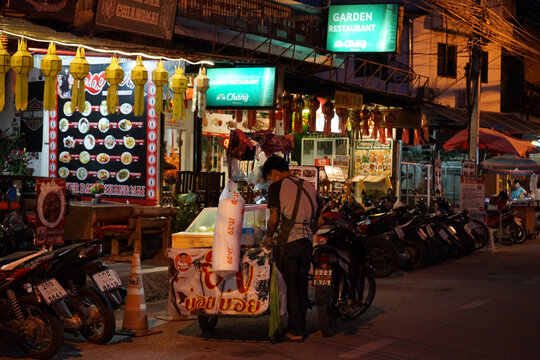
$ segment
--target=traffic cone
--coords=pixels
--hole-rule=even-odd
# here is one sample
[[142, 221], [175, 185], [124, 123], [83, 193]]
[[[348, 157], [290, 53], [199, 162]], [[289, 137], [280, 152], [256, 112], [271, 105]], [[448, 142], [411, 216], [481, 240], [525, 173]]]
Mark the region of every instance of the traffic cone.
[[142, 274], [141, 269], [140, 259], [138, 254], [133, 254], [127, 295], [125, 303], [122, 329], [120, 333], [124, 335], [139, 336], [148, 335], [159, 332], [149, 330], [148, 323]]
[[486, 245], [485, 250], [489, 252], [491, 252], [495, 251], [496, 247], [495, 246], [493, 233], [493, 229], [489, 228], [489, 239], [487, 244]]

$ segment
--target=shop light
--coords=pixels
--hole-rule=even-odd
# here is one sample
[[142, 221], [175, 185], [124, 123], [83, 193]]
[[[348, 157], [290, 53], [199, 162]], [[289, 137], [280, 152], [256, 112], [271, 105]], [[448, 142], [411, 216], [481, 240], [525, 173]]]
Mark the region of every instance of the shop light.
[[89, 50], [94, 52], [115, 55], [113, 54], [121, 55], [125, 57], [135, 58], [138, 56], [148, 59], [157, 60], [184, 61], [192, 65], [199, 65], [203, 64], [211, 66], [215, 64], [210, 61], [204, 60], [193, 62], [183, 58], [172, 58], [164, 56], [160, 56], [152, 55], [140, 52], [130, 52], [119, 50], [112, 50], [102, 49], [82, 44], [64, 42], [48, 39], [40, 39], [28, 36], [15, 33], [2, 29], [0, 32], [1, 36], [8, 35], [37, 42], [49, 43], [53, 42], [59, 45], [67, 47], [73, 47], [75, 48], [82, 47]]
[[540, 140], [536, 139], [538, 140], [534, 140], [530, 142], [536, 147], [540, 147]]

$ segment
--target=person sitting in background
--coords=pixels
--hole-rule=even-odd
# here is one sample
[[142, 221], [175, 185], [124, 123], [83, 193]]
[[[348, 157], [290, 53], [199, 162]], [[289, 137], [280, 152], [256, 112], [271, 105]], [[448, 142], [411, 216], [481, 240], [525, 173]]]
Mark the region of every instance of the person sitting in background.
[[521, 186], [518, 180], [515, 180], [514, 182], [513, 189], [510, 195], [511, 199], [520, 199], [521, 196], [525, 196], [527, 194], [525, 190]]
[[502, 190], [498, 195], [495, 200], [494, 203], [494, 205], [496, 205], [499, 211], [505, 211], [509, 210], [508, 201], [508, 196], [506, 191]]

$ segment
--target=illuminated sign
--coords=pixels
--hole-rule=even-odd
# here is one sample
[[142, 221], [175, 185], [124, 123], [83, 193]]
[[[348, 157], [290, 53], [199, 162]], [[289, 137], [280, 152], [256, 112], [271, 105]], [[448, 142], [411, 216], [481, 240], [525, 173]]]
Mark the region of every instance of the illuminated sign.
[[331, 51], [340, 52], [394, 52], [398, 50], [399, 32], [401, 28], [400, 24], [402, 17], [402, 8], [397, 4], [364, 4], [360, 5], [330, 5], [329, 12], [327, 34], [327, 49]]
[[276, 72], [274, 67], [252, 67], [248, 68], [211, 68], [207, 70], [207, 74], [210, 80], [210, 87], [207, 93], [207, 108], [221, 109], [240, 108], [238, 109], [255, 108], [270, 108], [274, 106]]

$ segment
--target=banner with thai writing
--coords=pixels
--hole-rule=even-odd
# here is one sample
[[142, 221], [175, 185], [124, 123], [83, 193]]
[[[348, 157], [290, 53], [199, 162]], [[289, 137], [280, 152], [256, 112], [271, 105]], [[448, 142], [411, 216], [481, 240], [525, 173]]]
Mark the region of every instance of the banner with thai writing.
[[[92, 185], [99, 181], [104, 183], [104, 197], [141, 199], [151, 204], [157, 201], [157, 163], [158, 119], [154, 109], [155, 95], [155, 85], [149, 82], [144, 89], [147, 102], [144, 113], [139, 118], [133, 115], [134, 84], [131, 80], [131, 70], [136, 65], [134, 61], [119, 63], [124, 70], [124, 78], [118, 87], [119, 106], [114, 114], [108, 114], [106, 100], [108, 84], [105, 78], [105, 70], [108, 64], [91, 64], [88, 76], [84, 79], [86, 100], [84, 109], [79, 112], [71, 108], [71, 91], [73, 80], [66, 65], [58, 79], [58, 94], [57, 111], [49, 112], [49, 142], [50, 158], [49, 177], [57, 177], [66, 179], [68, 187], [73, 194], [90, 195]], [[155, 62], [145, 62], [145, 66], [150, 71]]]
[[220, 277], [212, 271], [212, 250], [208, 248], [200, 248], [178, 249], [172, 248], [168, 250], [169, 270], [169, 277], [171, 293], [170, 299], [178, 313], [185, 315], [200, 313], [213, 314], [240, 315], [259, 315], [267, 311], [269, 300], [270, 260], [270, 251], [262, 248], [243, 249], [241, 255], [241, 265], [238, 272], [225, 278]]
[[60, 244], [64, 244], [64, 222], [66, 205], [65, 200], [66, 183], [64, 179], [42, 178], [36, 178], [36, 206], [37, 218], [34, 243], [36, 246]]

